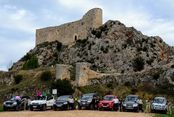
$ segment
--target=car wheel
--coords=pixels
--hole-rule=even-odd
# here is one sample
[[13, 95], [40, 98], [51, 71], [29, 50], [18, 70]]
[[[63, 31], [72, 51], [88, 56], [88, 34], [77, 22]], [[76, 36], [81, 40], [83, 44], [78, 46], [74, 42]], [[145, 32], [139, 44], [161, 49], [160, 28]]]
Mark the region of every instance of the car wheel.
[[167, 110], [164, 110], [163, 114], [167, 114]]
[[2, 110], [7, 111], [7, 108], [5, 107], [2, 108], [4, 109]]
[[33, 107], [30, 107], [30, 111], [33, 111]]
[[46, 105], [43, 105], [42, 110], [43, 111], [47, 110], [46, 109]]
[[15, 111], [19, 111], [19, 107], [17, 105], [15, 108]]
[[81, 110], [83, 108], [79, 105], [78, 104], [78, 109]]
[[57, 111], [57, 108], [55, 107], [52, 108], [54, 109], [52, 110]]
[[93, 110], [93, 104], [90, 104], [89, 109], [92, 110]]

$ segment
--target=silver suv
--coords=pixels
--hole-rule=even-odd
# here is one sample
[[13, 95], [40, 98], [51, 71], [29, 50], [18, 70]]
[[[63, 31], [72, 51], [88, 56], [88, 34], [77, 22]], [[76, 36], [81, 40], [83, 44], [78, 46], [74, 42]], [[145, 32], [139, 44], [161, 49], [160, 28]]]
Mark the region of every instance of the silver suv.
[[155, 97], [152, 102], [151, 105], [151, 112], [162, 112], [166, 114], [167, 112], [168, 107], [167, 100], [165, 97]]

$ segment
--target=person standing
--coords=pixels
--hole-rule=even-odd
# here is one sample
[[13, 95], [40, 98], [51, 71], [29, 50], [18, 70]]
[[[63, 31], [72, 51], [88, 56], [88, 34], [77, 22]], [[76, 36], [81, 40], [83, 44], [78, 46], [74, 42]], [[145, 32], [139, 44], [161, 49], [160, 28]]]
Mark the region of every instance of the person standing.
[[116, 97], [113, 99], [114, 103], [114, 110], [118, 110], [119, 108], [119, 101], [117, 97]]

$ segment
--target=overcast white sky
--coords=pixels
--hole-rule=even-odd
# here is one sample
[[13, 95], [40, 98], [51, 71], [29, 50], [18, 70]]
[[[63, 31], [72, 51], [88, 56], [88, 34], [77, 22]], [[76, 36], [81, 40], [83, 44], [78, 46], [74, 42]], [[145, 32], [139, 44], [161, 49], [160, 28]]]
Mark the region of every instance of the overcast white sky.
[[25, 55], [30, 49], [34, 48], [35, 44], [35, 29], [44, 27], [53, 26], [72, 21], [76, 20], [80, 18], [90, 9], [95, 7], [99, 7], [103, 9], [103, 13], [104, 22], [110, 19], [113, 20], [119, 20], [127, 26], [132, 26], [139, 30], [145, 34], [151, 36], [155, 36], [157, 35], [163, 38], [164, 41], [170, 45], [174, 46], [174, 41], [173, 37], [174, 33], [174, 0], [0, 0], [0, 70], [7, 70], [11, 62], [15, 62]]

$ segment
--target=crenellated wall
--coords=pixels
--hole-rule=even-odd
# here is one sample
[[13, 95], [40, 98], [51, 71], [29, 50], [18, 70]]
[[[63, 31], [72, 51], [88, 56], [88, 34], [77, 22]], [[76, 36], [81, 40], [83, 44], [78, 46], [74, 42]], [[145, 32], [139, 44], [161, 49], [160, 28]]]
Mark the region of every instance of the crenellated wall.
[[40, 44], [44, 42], [49, 42], [56, 41], [56, 40], [63, 43], [64, 45], [68, 45], [74, 42], [79, 39], [85, 39], [87, 36], [89, 29], [93, 28], [97, 28], [102, 25], [102, 9], [98, 8], [94, 8], [94, 9], [89, 10], [80, 20], [64, 24], [60, 25], [61, 26], [50, 27], [39, 29], [36, 30], [36, 45]]

